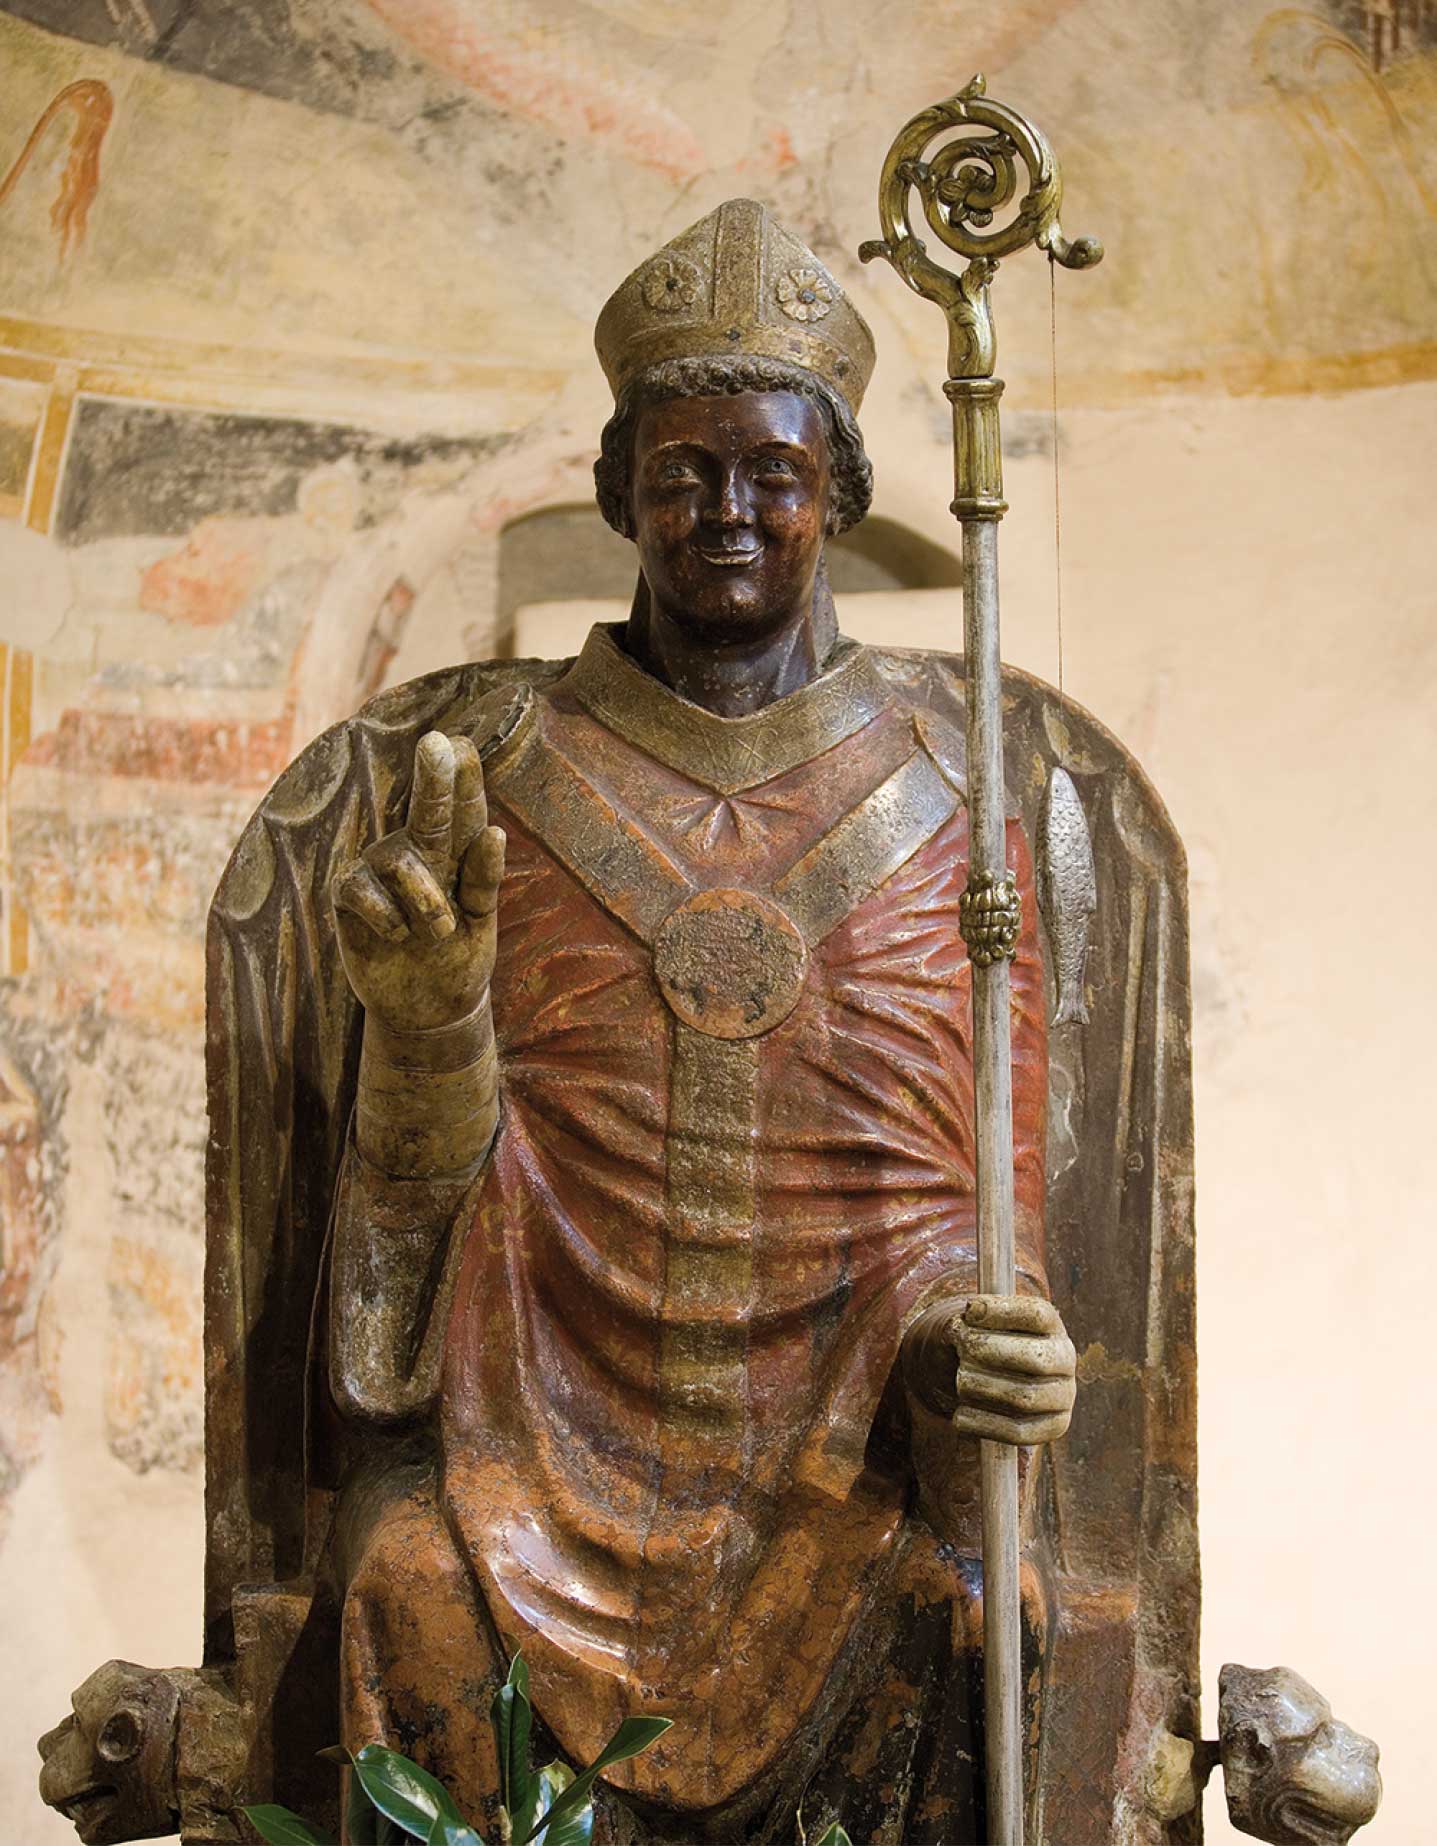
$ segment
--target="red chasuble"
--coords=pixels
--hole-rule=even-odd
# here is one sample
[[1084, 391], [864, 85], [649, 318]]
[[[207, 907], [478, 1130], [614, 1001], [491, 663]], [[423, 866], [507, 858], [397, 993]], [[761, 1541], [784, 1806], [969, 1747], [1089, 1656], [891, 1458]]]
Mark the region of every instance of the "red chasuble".
[[[667, 691], [596, 629], [576, 666], [532, 707], [487, 766], [492, 811], [510, 839], [493, 999], [503, 1076], [503, 1114], [453, 1301], [442, 1396], [444, 1505], [506, 1650], [524, 1649], [537, 1708], [574, 1760], [589, 1761], [625, 1715], [670, 1715], [676, 1728], [620, 1780], [680, 1808], [716, 1806], [764, 1772], [811, 1709], [864, 1614], [913, 1494], [894, 1370], [904, 1329], [924, 1306], [976, 1287], [969, 967], [957, 923], [968, 849], [959, 738], [940, 717], [909, 707], [864, 650], [847, 643], [818, 681], [750, 718], [722, 720]], [[1024, 928], [1013, 976], [1016, 1196], [1022, 1285], [1044, 1290], [1041, 1243], [1046, 1055], [1044, 992], [1027, 843], [1011, 822], [1008, 859], [1024, 893]]]

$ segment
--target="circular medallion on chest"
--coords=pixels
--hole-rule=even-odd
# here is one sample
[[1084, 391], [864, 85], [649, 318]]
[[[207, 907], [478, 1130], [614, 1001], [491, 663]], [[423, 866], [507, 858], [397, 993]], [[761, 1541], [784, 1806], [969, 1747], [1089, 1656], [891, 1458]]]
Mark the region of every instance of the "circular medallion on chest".
[[665, 1000], [680, 1020], [710, 1037], [740, 1039], [762, 1035], [777, 1026], [791, 1013], [801, 994], [807, 963], [807, 949], [794, 923], [773, 901], [733, 887], [700, 892], [681, 903], [662, 923], [654, 939], [654, 971]]

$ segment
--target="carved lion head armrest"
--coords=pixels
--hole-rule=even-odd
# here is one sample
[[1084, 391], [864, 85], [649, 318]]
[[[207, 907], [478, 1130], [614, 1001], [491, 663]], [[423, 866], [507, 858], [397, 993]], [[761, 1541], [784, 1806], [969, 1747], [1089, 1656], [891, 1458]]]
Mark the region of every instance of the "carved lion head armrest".
[[71, 1714], [38, 1741], [43, 1763], [39, 1789], [44, 1800], [72, 1822], [85, 1846], [172, 1834], [177, 1828], [176, 1748], [182, 1679], [195, 1677], [112, 1659], [93, 1672], [73, 1694]]
[[1219, 1748], [1230, 1819], [1239, 1831], [1276, 1846], [1341, 1846], [1376, 1814], [1382, 1794], [1377, 1745], [1333, 1717], [1330, 1705], [1307, 1682], [1285, 1667], [1260, 1670], [1229, 1664], [1221, 1670], [1219, 1697]]

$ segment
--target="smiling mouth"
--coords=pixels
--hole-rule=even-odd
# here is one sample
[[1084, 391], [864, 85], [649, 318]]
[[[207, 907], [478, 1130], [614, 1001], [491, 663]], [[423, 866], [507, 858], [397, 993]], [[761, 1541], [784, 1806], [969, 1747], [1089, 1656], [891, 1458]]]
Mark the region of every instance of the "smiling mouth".
[[723, 567], [735, 567], [753, 563], [761, 554], [762, 547], [709, 548], [700, 546], [695, 548], [703, 559], [712, 564]]

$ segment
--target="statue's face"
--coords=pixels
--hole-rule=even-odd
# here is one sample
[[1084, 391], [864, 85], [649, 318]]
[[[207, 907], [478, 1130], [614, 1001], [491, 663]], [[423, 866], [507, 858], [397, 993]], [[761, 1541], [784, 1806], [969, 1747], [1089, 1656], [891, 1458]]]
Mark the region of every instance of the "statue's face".
[[762, 640], [809, 611], [829, 513], [830, 461], [822, 414], [809, 399], [789, 391], [671, 399], [642, 410], [635, 429], [632, 506], [641, 567], [656, 605], [671, 620], [716, 644]]

